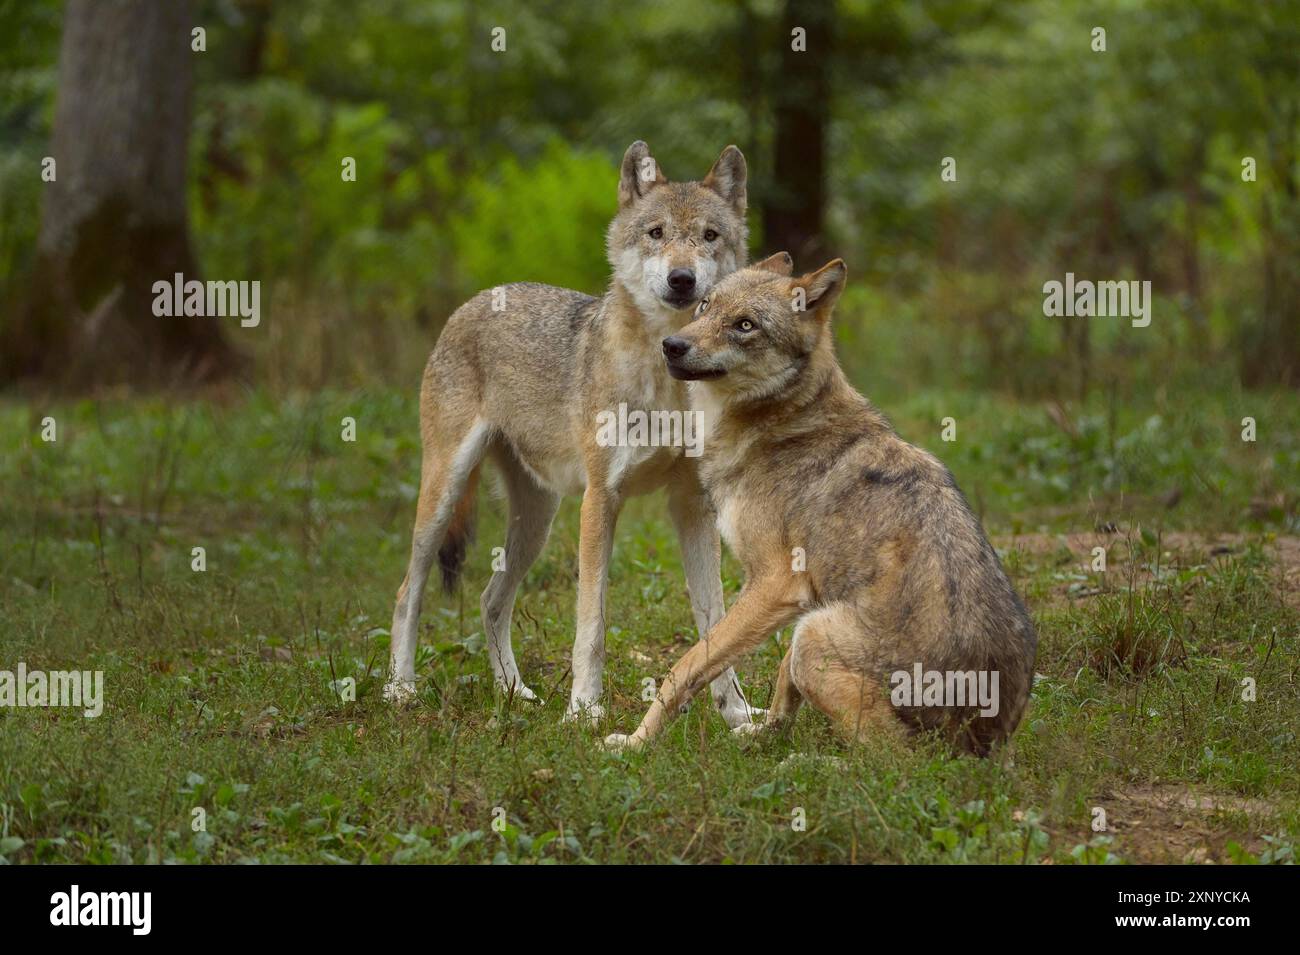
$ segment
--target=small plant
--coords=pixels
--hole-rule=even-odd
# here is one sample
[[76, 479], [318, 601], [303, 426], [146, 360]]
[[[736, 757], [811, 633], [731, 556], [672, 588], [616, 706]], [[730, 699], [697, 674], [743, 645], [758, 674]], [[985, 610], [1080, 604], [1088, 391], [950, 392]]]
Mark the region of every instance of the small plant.
[[1068, 859], [1075, 864], [1086, 865], [1112, 865], [1123, 864], [1123, 860], [1117, 855], [1109, 851], [1114, 842], [1111, 836], [1100, 835], [1094, 837], [1085, 844], [1078, 844], [1071, 851]]

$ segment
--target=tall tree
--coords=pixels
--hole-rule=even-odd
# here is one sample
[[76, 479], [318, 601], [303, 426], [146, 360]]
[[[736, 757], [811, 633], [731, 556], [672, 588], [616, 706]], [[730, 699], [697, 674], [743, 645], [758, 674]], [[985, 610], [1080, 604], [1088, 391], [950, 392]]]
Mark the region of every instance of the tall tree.
[[186, 211], [186, 177], [192, 77], [191, 29], [195, 26], [190, 0], [68, 0], [60, 52], [58, 92], [50, 154], [56, 161], [56, 177], [46, 188], [34, 270], [25, 301], [19, 305], [5, 333], [6, 347], [0, 358], [0, 379], [38, 378], [76, 388], [123, 382], [139, 385], [212, 380], [229, 374], [239, 362], [214, 318], [154, 316], [152, 284], [182, 272], [187, 280], [197, 276]]
[[765, 244], [768, 248], [788, 250], [798, 262], [812, 265], [824, 253], [823, 230], [826, 138], [831, 108], [830, 97], [831, 43], [835, 4], [825, 0], [786, 0], [782, 20], [782, 64], [772, 86], [773, 118], [773, 179], [763, 210]]

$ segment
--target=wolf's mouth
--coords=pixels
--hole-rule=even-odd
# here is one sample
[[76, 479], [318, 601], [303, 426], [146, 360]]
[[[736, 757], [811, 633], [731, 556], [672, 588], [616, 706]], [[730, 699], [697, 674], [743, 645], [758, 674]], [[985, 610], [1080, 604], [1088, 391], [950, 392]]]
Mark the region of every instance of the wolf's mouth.
[[719, 378], [726, 374], [726, 370], [721, 368], [701, 369], [688, 368], [668, 360], [666, 364], [670, 375], [675, 379], [688, 381], [697, 380], [709, 380]]
[[675, 309], [682, 309], [690, 307], [696, 304], [698, 298], [694, 292], [690, 292], [683, 295], [668, 294], [660, 297], [666, 304]]

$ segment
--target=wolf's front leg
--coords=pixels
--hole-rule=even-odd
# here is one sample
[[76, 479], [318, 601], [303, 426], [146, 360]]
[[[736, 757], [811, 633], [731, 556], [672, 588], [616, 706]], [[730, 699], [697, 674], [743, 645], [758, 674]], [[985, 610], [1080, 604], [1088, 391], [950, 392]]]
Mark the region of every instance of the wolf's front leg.
[[761, 644], [766, 637], [795, 619], [800, 612], [798, 600], [790, 598], [788, 576], [747, 585], [731, 609], [714, 629], [682, 657], [662, 683], [657, 697], [648, 710], [637, 729], [630, 737], [614, 734], [606, 739], [606, 745], [615, 748], [640, 746], [657, 736], [669, 720], [676, 716], [705, 684], [713, 680], [743, 655]]
[[619, 497], [602, 486], [603, 476], [594, 476], [584, 495], [581, 509], [577, 614], [577, 632], [573, 652], [573, 682], [571, 698], [564, 721], [582, 720], [593, 724], [605, 715], [600, 703], [605, 653], [605, 628], [604, 613], [614, 529], [619, 511]]
[[[704, 492], [691, 472], [669, 487], [668, 496], [669, 511], [679, 540], [688, 591], [699, 636], [702, 641], [722, 618], [725, 611], [720, 573], [721, 565], [721, 546], [713, 515]], [[733, 669], [728, 666], [710, 685], [713, 700], [728, 726], [733, 729], [761, 719], [765, 711], [748, 705]]]

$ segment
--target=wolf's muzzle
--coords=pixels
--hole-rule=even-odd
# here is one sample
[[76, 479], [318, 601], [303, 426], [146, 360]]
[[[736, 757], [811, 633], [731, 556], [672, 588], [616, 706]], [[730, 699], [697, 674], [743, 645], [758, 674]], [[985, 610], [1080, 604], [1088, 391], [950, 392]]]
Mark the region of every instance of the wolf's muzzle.
[[682, 338], [676, 336], [672, 336], [663, 340], [662, 345], [663, 352], [666, 358], [670, 361], [683, 357], [692, 347], [690, 342]]
[[671, 269], [667, 277], [667, 284], [674, 294], [679, 297], [685, 297], [693, 294], [696, 284], [696, 278], [693, 270], [684, 268]]
[[692, 344], [684, 338], [673, 336], [663, 340], [662, 345], [668, 371], [673, 378], [680, 380], [704, 380], [718, 378], [725, 374], [725, 369], [707, 368], [700, 369], [688, 367], [681, 362], [693, 348]]

